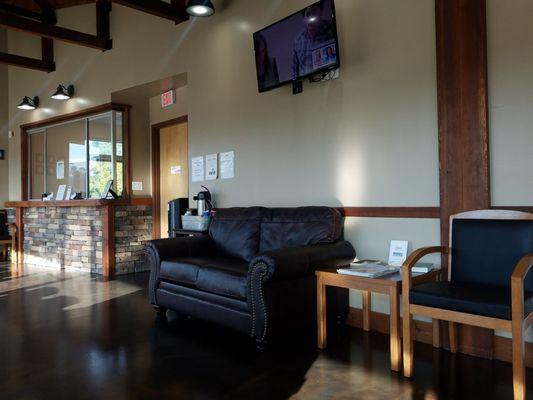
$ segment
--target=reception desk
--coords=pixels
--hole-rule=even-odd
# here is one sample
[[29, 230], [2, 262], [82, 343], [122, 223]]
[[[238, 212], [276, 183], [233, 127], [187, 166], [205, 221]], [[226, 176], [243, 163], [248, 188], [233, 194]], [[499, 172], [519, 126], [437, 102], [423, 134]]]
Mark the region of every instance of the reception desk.
[[114, 275], [134, 272], [147, 269], [144, 248], [146, 242], [152, 238], [152, 198], [132, 198], [130, 199], [104, 200], [95, 199], [64, 201], [23, 201], [6, 203], [11, 220], [16, 223], [18, 235], [16, 249], [17, 262], [60, 268], [71, 267], [109, 277]]

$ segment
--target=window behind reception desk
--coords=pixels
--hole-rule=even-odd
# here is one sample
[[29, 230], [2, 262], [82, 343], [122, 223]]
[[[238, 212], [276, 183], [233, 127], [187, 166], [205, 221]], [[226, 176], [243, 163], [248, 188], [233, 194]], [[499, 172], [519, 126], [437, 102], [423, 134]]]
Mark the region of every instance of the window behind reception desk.
[[120, 195], [124, 195], [125, 183], [125, 154], [124, 143], [125, 133], [124, 112], [119, 110], [111, 110], [104, 112], [75, 118], [26, 130], [28, 148], [27, 152], [28, 172], [27, 186], [29, 199], [40, 199], [43, 193], [57, 193], [59, 185], [70, 186], [72, 193], [81, 192], [84, 198], [100, 198], [107, 182], [114, 179], [114, 190]]

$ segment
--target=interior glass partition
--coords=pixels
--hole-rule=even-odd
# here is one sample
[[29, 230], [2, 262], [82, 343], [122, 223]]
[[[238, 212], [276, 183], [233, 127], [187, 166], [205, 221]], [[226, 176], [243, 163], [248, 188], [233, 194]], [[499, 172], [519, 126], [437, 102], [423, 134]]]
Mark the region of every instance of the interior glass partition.
[[79, 191], [83, 198], [101, 198], [106, 184], [112, 178], [114, 182], [113, 189], [117, 194], [124, 195], [124, 171], [123, 146], [125, 133], [123, 131], [123, 112], [114, 110], [108, 112], [51, 125], [28, 131], [28, 170], [29, 174], [28, 185], [28, 199], [40, 199], [44, 193], [54, 193], [54, 199], [60, 185], [70, 187], [73, 194]]

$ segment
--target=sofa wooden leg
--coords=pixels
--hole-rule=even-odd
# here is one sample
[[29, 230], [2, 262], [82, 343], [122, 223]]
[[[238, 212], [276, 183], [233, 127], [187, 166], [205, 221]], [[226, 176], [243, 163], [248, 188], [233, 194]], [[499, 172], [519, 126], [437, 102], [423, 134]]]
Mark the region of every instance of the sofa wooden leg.
[[524, 358], [525, 350], [524, 345], [522, 320], [516, 321], [513, 320], [512, 325], [512, 353], [513, 357], [512, 361], [513, 367], [513, 384], [514, 400], [525, 400], [525, 369]]
[[267, 345], [267, 341], [262, 339], [256, 339], [256, 347], [258, 351], [262, 352], [266, 351], [268, 346]]
[[158, 315], [166, 315], [167, 308], [156, 305], [153, 305], [154, 310], [156, 311]]

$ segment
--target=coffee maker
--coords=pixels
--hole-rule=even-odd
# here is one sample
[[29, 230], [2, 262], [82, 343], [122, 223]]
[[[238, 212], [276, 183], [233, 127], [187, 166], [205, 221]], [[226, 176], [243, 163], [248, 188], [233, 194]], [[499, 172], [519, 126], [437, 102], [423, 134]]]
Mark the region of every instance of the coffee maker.
[[193, 200], [197, 202], [197, 214], [198, 216], [202, 216], [205, 211], [211, 211], [212, 207], [212, 197], [210, 192], [209, 189], [204, 186], [200, 186], [205, 189], [204, 191], [200, 191], [197, 195], [193, 197]]

